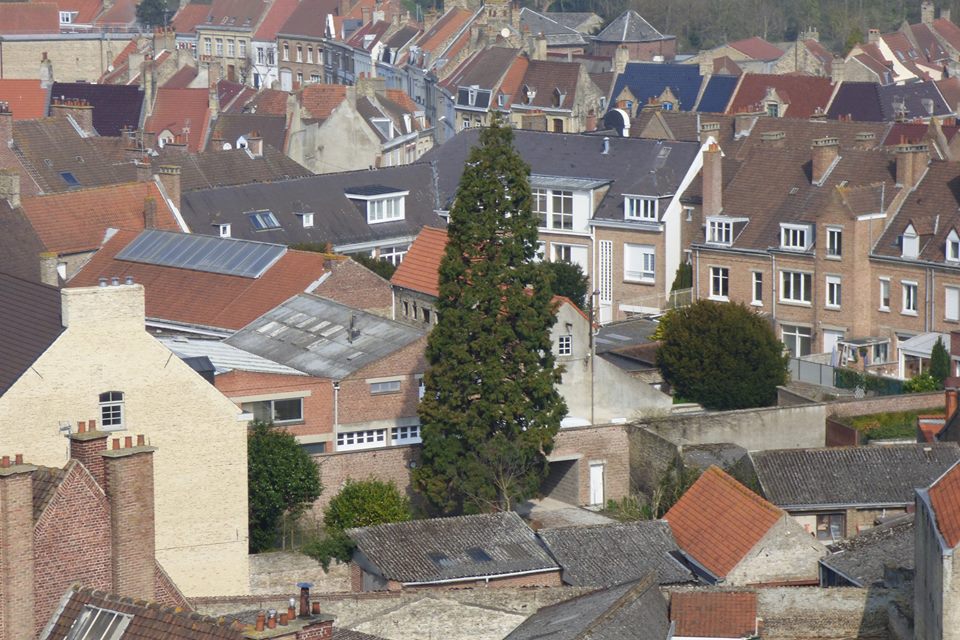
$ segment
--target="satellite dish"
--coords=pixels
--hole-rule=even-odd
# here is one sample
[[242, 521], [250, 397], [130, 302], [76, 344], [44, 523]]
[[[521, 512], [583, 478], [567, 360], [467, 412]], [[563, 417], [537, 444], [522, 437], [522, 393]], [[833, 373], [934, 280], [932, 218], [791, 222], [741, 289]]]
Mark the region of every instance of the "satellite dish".
[[224, 143], [222, 147], [222, 150], [226, 151], [228, 150], [232, 150], [233, 146], [229, 143]]
[[508, 38], [510, 35], [510, 30], [505, 27], [501, 30], [500, 35], [504, 38]]

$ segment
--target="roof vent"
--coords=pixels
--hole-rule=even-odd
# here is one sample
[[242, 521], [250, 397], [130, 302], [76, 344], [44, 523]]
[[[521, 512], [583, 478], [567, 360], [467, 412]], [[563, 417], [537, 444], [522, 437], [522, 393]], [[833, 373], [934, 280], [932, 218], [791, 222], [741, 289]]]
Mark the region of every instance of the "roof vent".
[[762, 141], [775, 141], [785, 139], [786, 135], [785, 131], [772, 131], [768, 132], [763, 132], [760, 137]]
[[605, 155], [609, 154], [610, 146], [610, 141], [609, 137], [604, 137], [602, 143], [602, 154]]
[[720, 130], [720, 122], [705, 122], [701, 124], [700, 130], [701, 132], [716, 131]]
[[861, 142], [875, 140], [876, 136], [875, 132], [858, 132], [855, 136], [855, 140]]

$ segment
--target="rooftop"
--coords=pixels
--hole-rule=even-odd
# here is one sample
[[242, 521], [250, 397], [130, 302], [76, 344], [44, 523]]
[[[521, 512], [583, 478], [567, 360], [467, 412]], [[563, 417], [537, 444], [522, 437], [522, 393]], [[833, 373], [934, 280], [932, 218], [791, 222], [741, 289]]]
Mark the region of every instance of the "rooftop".
[[0, 35], [29, 34], [56, 34], [60, 32], [59, 13], [59, 6], [54, 2], [2, 2], [0, 6]]
[[783, 50], [758, 36], [753, 37], [728, 43], [727, 46], [735, 49], [752, 59], [762, 61], [771, 61], [779, 59], [785, 53]]
[[626, 11], [614, 20], [595, 36], [595, 40], [603, 42], [625, 43], [630, 42], [644, 42], [671, 39], [675, 37], [663, 35], [638, 13], [631, 9]]
[[4, 354], [0, 361], [0, 395], [6, 392], [14, 383], [59, 336], [63, 331], [61, 320], [61, 297], [58, 289], [0, 273], [0, 350]]
[[403, 260], [396, 270], [391, 278], [391, 284], [400, 287], [424, 293], [435, 297], [439, 295], [439, 275], [438, 268], [444, 254], [447, 241], [447, 234], [445, 230], [428, 227], [424, 227], [411, 245]]
[[757, 594], [753, 592], [678, 591], [671, 594], [670, 601], [670, 616], [675, 626], [674, 637], [731, 638], [758, 638]]
[[679, 111], [691, 111], [696, 103], [702, 80], [698, 66], [685, 64], [665, 64], [632, 62], [627, 64], [624, 72], [618, 75], [611, 97], [611, 103], [616, 103], [624, 89], [628, 89], [641, 106], [654, 98], [659, 98], [668, 87], [679, 102]]
[[131, 130], [139, 128], [143, 97], [143, 93], [138, 85], [78, 83], [67, 83], [55, 82], [50, 91], [51, 99], [72, 100], [84, 100], [93, 107], [93, 125], [100, 136], [119, 136], [124, 128]]
[[[0, 102], [8, 103], [10, 112], [15, 120], [21, 120], [41, 118], [47, 115], [47, 106], [49, 99], [49, 90], [42, 87], [39, 80], [23, 79], [5, 79], [0, 79]], [[2, 12], [4, 7], [15, 6], [33, 6], [29, 3], [0, 3], [0, 24], [4, 18]]]
[[781, 115], [790, 118], [808, 118], [819, 109], [825, 112], [833, 92], [833, 86], [829, 78], [795, 75], [746, 74], [741, 81], [729, 106], [727, 112], [733, 114], [748, 111], [765, 111], [763, 103], [770, 90], [775, 91], [780, 100], [788, 106]]
[[914, 565], [914, 514], [909, 514], [872, 528], [851, 538], [837, 542], [829, 546], [830, 554], [821, 559], [822, 564], [859, 587], [868, 588], [883, 582], [885, 567], [890, 566], [912, 569]]
[[194, 339], [182, 336], [158, 338], [165, 346], [182, 359], [207, 357], [213, 365], [217, 375], [235, 370], [258, 373], [303, 376], [302, 372], [296, 370], [234, 347], [222, 341], [205, 339]]
[[935, 482], [930, 487], [927, 492], [936, 520], [936, 526], [948, 548], [956, 548], [960, 543], [960, 465], [955, 464]]

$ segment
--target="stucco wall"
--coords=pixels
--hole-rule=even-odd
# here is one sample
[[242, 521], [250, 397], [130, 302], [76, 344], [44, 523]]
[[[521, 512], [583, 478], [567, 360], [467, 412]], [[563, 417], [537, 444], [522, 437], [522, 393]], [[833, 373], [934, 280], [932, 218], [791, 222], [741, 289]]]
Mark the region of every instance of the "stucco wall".
[[826, 548], [809, 534], [790, 515], [784, 515], [726, 577], [725, 583], [733, 585], [768, 584], [792, 582], [817, 582], [819, 574], [818, 560], [826, 554]]
[[939, 544], [939, 537], [930, 504], [921, 496], [917, 501], [915, 524], [915, 561], [914, 624], [916, 640], [955, 640], [960, 637], [960, 609], [957, 605], [960, 600], [960, 578], [957, 571], [955, 555], [944, 555]]
[[45, 51], [53, 65], [54, 79], [61, 82], [75, 82], [79, 81], [96, 82], [131, 38], [126, 34], [93, 34], [81, 36], [70, 34], [57, 39], [22, 39], [11, 40], [8, 36], [0, 44], [0, 53], [2, 53], [2, 78], [38, 79], [42, 56]]
[[94, 418], [99, 422], [99, 393], [115, 390], [124, 392], [125, 428], [116, 435], [144, 434], [157, 451], [155, 455], [156, 557], [177, 585], [187, 596], [248, 592], [247, 537], [246, 424], [238, 420], [240, 409], [145, 331], [143, 286], [122, 285], [104, 288], [82, 288], [62, 290], [65, 332], [1, 398], [0, 415], [18, 417], [0, 422], [0, 439], [8, 453], [21, 452], [33, 463], [62, 467], [68, 459], [68, 445], [58, 425]]

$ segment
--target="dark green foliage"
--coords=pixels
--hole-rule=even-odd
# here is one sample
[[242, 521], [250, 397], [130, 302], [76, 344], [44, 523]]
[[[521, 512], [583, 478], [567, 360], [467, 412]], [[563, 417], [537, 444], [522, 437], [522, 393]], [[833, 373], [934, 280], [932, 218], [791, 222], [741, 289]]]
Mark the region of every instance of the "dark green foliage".
[[678, 267], [674, 281], [671, 287], [671, 291], [673, 291], [692, 288], [693, 277], [692, 272], [692, 265], [685, 263], [681, 263]]
[[586, 299], [588, 288], [588, 280], [578, 264], [559, 261], [541, 263], [545, 268], [552, 273], [552, 285], [554, 294], [568, 298], [581, 309], [586, 309]]
[[917, 432], [917, 420], [919, 415], [943, 414], [944, 406], [925, 409], [858, 416], [835, 418], [857, 430], [863, 443], [873, 440], [896, 438], [908, 438], [915, 437]]
[[179, 4], [170, 5], [166, 0], [142, 0], [136, 8], [136, 17], [138, 22], [143, 26], [152, 27], [167, 26], [178, 8]]
[[938, 388], [943, 388], [944, 382], [950, 374], [950, 355], [940, 337], [932, 348], [930, 362], [929, 373], [938, 382]]
[[329, 243], [321, 242], [306, 242], [304, 243], [296, 243], [289, 245], [289, 248], [293, 250], [314, 252], [319, 253], [332, 253], [332, 248]]
[[776, 401], [776, 387], [786, 383], [787, 371], [783, 346], [765, 320], [741, 304], [700, 300], [689, 306], [671, 311], [661, 319], [662, 340], [657, 353], [657, 363], [665, 380], [672, 386], [676, 395], [701, 404], [708, 409], [725, 410], [773, 405]]
[[907, 391], [904, 382], [898, 379], [863, 373], [854, 369], [844, 368], [835, 368], [834, 373], [834, 386], [843, 389], [853, 389], [860, 387], [869, 392], [873, 392], [877, 395], [898, 395]]
[[389, 280], [397, 269], [396, 265], [389, 261], [382, 259], [378, 259], [362, 254], [355, 254], [350, 257], [384, 279]]
[[657, 519], [662, 517], [680, 498], [700, 476], [700, 471], [695, 468], [687, 467], [679, 453], [674, 456], [660, 480], [648, 505], [644, 505], [643, 511], [645, 519]]
[[304, 554], [318, 561], [322, 566], [324, 571], [328, 571], [332, 561], [349, 562], [356, 544], [341, 530], [328, 532], [322, 537], [312, 540], [303, 546], [301, 550]]
[[535, 495], [549, 467], [546, 458], [567, 408], [555, 388], [560, 376], [552, 356], [550, 329], [555, 321], [548, 271], [534, 261], [537, 250], [537, 218], [531, 213], [529, 169], [512, 146], [512, 130], [497, 123], [481, 132], [478, 146], [470, 153], [451, 212], [446, 251], [439, 272], [438, 325], [431, 331], [426, 354], [430, 365], [425, 377], [426, 392], [419, 409], [423, 442], [421, 466], [414, 473], [415, 485], [437, 513], [470, 513], [510, 508], [516, 501]]
[[398, 490], [395, 484], [371, 479], [362, 481], [349, 480], [331, 501], [324, 513], [324, 525], [329, 531], [411, 520], [410, 500]]
[[942, 387], [939, 382], [928, 372], [924, 372], [914, 376], [903, 384], [903, 391], [906, 393], [921, 393], [935, 391]]
[[274, 547], [280, 539], [283, 518], [296, 518], [319, 497], [322, 490], [317, 464], [303, 449], [288, 431], [257, 421], [251, 427], [248, 440], [249, 535], [251, 552], [257, 552]]

